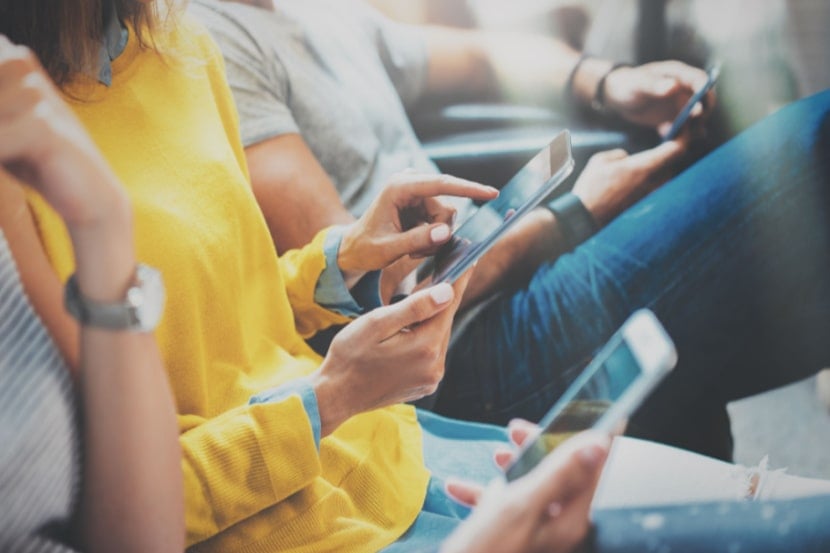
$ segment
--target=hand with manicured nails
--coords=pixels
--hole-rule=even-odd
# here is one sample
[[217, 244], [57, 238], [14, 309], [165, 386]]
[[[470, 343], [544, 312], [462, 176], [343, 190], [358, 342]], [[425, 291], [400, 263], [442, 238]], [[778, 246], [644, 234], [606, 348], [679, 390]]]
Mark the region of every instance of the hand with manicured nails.
[[[586, 538], [590, 526], [589, 509], [610, 445], [608, 436], [585, 432], [563, 443], [527, 475], [508, 484], [499, 478], [484, 490], [481, 486], [455, 481], [447, 484], [447, 493], [461, 503], [475, 508], [472, 514], [448, 539], [442, 546], [441, 553], [469, 553], [498, 551], [502, 553], [566, 553], [574, 551]], [[514, 421], [510, 427], [511, 440], [520, 445], [538, 433], [538, 427], [522, 421]], [[509, 452], [497, 452], [496, 461], [503, 468], [512, 462], [513, 454]]]
[[344, 273], [379, 270], [406, 256], [421, 257], [430, 255], [450, 239], [455, 210], [441, 203], [435, 196], [458, 196], [480, 201], [490, 200], [499, 195], [497, 189], [446, 175], [424, 175], [406, 171], [395, 176], [390, 183], [359, 220], [349, 228], [343, 238], [338, 258], [338, 265]]
[[398, 303], [377, 309], [359, 318], [343, 329], [335, 338], [324, 361], [311, 379], [317, 396], [323, 436], [328, 435], [349, 418], [360, 413], [421, 398], [434, 392], [443, 377], [445, 360], [453, 318], [470, 276], [471, 270], [453, 285], [444, 283], [415, 293]]
[[666, 142], [652, 149], [630, 155], [622, 149], [598, 153], [592, 157], [574, 186], [573, 193], [578, 196], [599, 225], [603, 226], [647, 194], [661, 185], [674, 175], [675, 165], [686, 152], [686, 144], [680, 140]]
[[[673, 121], [696, 91], [703, 87], [708, 79], [706, 72], [702, 70], [677, 61], [664, 61], [645, 64], [638, 67], [622, 67], [610, 72], [605, 81], [604, 97], [606, 106], [630, 122], [654, 128], [663, 135], [670, 127]], [[698, 105], [692, 113], [691, 119], [698, 119], [708, 116], [715, 104], [716, 99], [714, 90], [707, 94], [703, 103]]]

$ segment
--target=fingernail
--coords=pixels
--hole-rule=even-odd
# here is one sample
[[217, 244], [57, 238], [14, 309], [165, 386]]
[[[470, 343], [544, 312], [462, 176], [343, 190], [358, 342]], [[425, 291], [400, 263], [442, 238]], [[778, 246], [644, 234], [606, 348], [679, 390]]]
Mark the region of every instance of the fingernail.
[[443, 283], [438, 285], [437, 285], [430, 289], [430, 295], [435, 303], [439, 305], [447, 303], [453, 299], [454, 292], [452, 288], [449, 284]]
[[591, 469], [598, 467], [605, 453], [603, 449], [596, 445], [592, 445], [579, 451], [579, 458], [585, 467]]
[[497, 449], [493, 455], [493, 459], [496, 465], [501, 468], [506, 466], [512, 462], [514, 455], [512, 451], [504, 449]]
[[496, 188], [491, 186], [486, 186], [487, 189], [492, 193], [494, 193], [499, 194], [500, 190]]
[[440, 243], [446, 241], [450, 236], [451, 232], [449, 226], [442, 224], [433, 228], [430, 232], [430, 236], [431, 240], [435, 243]]

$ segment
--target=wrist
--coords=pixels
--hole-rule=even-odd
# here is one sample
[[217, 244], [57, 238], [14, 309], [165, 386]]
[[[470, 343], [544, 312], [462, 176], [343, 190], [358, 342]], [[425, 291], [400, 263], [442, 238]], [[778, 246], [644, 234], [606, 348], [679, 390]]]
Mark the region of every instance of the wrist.
[[337, 265], [342, 274], [347, 289], [351, 289], [366, 273], [366, 270], [362, 268], [360, 257], [357, 253], [357, 241], [356, 236], [357, 232], [356, 223], [354, 223], [345, 227], [338, 250], [337, 257]]
[[547, 210], [555, 216], [564, 251], [571, 251], [595, 234], [599, 228], [594, 217], [579, 195], [573, 193], [568, 193], [547, 204]]
[[311, 375], [310, 382], [316, 396], [321, 426], [321, 436], [326, 437], [352, 416], [352, 412], [348, 407], [348, 402], [343, 394], [342, 386], [339, 386], [335, 379], [326, 374], [325, 368], [328, 362], [328, 358], [326, 358], [318, 371]]
[[615, 64], [611, 61], [598, 58], [588, 57], [584, 57], [571, 77], [571, 92], [574, 98], [584, 105], [591, 106], [595, 99], [598, 88], [602, 81], [613, 69]]
[[133, 241], [132, 218], [129, 209], [116, 209], [104, 220], [67, 226], [71, 238], [75, 255], [76, 271], [78, 286], [84, 296], [94, 301], [107, 302], [120, 300], [133, 281], [137, 263]]

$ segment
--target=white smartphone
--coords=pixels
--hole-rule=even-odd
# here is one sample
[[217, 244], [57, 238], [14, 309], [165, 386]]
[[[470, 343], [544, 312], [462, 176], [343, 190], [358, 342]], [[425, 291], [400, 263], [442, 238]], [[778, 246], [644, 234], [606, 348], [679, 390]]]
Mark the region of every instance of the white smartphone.
[[630, 416], [642, 403], [656, 386], [674, 367], [677, 361], [676, 349], [665, 330], [650, 310], [640, 310], [633, 314], [598, 353], [540, 422], [541, 433], [522, 447], [516, 459], [506, 472], [507, 480], [512, 481], [526, 474], [554, 449], [569, 437], [584, 430], [595, 429], [609, 433], [622, 429]]

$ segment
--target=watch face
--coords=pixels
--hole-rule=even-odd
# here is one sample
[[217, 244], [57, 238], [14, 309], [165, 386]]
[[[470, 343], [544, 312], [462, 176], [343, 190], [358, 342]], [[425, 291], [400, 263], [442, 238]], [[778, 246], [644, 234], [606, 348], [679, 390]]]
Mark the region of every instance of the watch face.
[[165, 303], [165, 291], [160, 271], [144, 265], [139, 265], [137, 272], [138, 285], [132, 288], [128, 294], [128, 301], [134, 308], [138, 326], [145, 331], [150, 331], [155, 329], [163, 315]]

